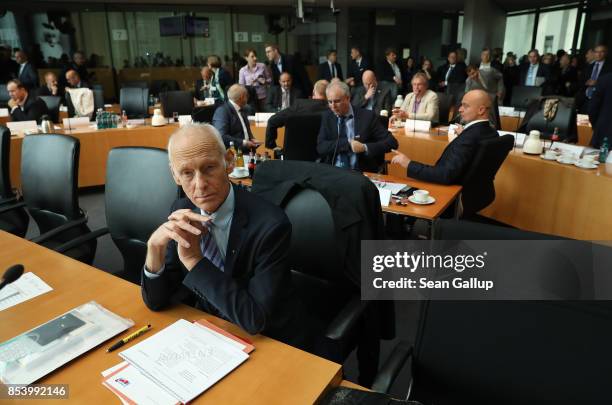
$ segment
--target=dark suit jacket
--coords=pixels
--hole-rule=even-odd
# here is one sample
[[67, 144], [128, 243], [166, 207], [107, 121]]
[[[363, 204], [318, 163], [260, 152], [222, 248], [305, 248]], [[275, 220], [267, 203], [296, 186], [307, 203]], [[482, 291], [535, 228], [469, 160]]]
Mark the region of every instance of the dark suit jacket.
[[23, 110], [19, 107], [14, 109], [11, 113], [11, 117], [12, 121], [25, 121], [36, 120], [38, 124], [40, 124], [42, 115], [48, 115], [49, 113], [47, 106], [43, 100], [37, 98], [31, 93], [29, 93], [24, 106]]
[[349, 62], [347, 72], [347, 77], [353, 77], [355, 81], [355, 86], [362, 86], [362, 77], [363, 73], [367, 70], [372, 70], [372, 67], [368, 60], [362, 57], [361, 64], [358, 66], [356, 61], [352, 60]]
[[[39, 80], [37, 71], [31, 63], [27, 62], [18, 78], [29, 90], [36, 89], [39, 85]], [[19, 66], [17, 72], [19, 72]]]
[[[270, 112], [277, 112], [282, 105], [282, 91], [281, 87], [277, 85], [273, 85], [268, 89], [268, 93], [266, 99], [265, 107], [265, 111]], [[299, 89], [292, 86], [290, 90], [289, 98], [291, 107], [297, 99], [301, 98], [303, 94]]]
[[[377, 172], [384, 160], [384, 155], [392, 149], [397, 149], [398, 143], [391, 133], [383, 126], [378, 116], [371, 111], [359, 108], [353, 108], [354, 118], [355, 137], [359, 136], [358, 141], [366, 145], [368, 149], [368, 153], [362, 153], [358, 154], [357, 165], [356, 169], [362, 171]], [[351, 151], [350, 144], [347, 137], [339, 138], [338, 129], [338, 120], [336, 115], [329, 109], [323, 116], [317, 142], [317, 151], [320, 156], [323, 163], [334, 164], [332, 159], [340, 153], [347, 153]]]
[[219, 85], [223, 88], [224, 92], [226, 92], [230, 86], [234, 83], [234, 81], [232, 77], [227, 70], [222, 67], [221, 66], [218, 73], [218, 77]]
[[[540, 78], [544, 78], [544, 82], [540, 86], [545, 86], [547, 81], [549, 81], [551, 74], [549, 66], [544, 64], [540, 63], [536, 75], [536, 77]], [[526, 81], [530, 64], [529, 63], [525, 63], [520, 66], [520, 78], [519, 85], [524, 86]]]
[[[393, 69], [385, 58], [379, 65], [376, 71], [376, 75], [379, 81], [385, 81], [395, 83], [393, 79], [395, 75]], [[401, 63], [399, 59], [395, 62], [400, 69], [401, 74]]]
[[[592, 74], [595, 63], [592, 63], [586, 66], [580, 79], [583, 86], [587, 86], [585, 84], [590, 78]], [[606, 59], [603, 64], [599, 73], [598, 77], [601, 77], [606, 74], [612, 72], [612, 60]]]
[[292, 56], [283, 54], [281, 54], [282, 72], [279, 72], [277, 65], [274, 63], [268, 63], [273, 78], [272, 85], [279, 85], [279, 80], [281, 73], [286, 72], [291, 74], [293, 81], [293, 87], [300, 90], [302, 94], [312, 94], [312, 84], [305, 69], [305, 68], [301, 62]]
[[[299, 326], [300, 320], [295, 318], [296, 305], [293, 296], [290, 271], [288, 265], [288, 257], [291, 235], [291, 225], [283, 211], [278, 207], [251, 193], [234, 186], [235, 205], [228, 242], [224, 270], [220, 270], [205, 257], [189, 272], [179, 260], [176, 242], [172, 241], [168, 244], [163, 272], [156, 279], [142, 275], [142, 296], [147, 306], [153, 310], [159, 310], [176, 301], [191, 297], [196, 297], [198, 307], [232, 322], [251, 334], [263, 333], [271, 337], [293, 344], [302, 339], [302, 333], [290, 324]], [[174, 203], [171, 211], [184, 208], [197, 209], [190, 200], [183, 198]]]
[[466, 129], [452, 142], [448, 145], [434, 166], [431, 166], [414, 161], [411, 161], [407, 169], [407, 176], [424, 181], [442, 184], [459, 184], [469, 167], [481, 141], [498, 136], [497, 131], [491, 127], [489, 122], [481, 122], [473, 125]]
[[[213, 116], [212, 124], [220, 133], [223, 139], [225, 146], [229, 148], [230, 142], [234, 142], [236, 148], [243, 146], [244, 136], [243, 129], [237, 112], [229, 101], [217, 107]], [[248, 119], [248, 114], [241, 108], [241, 113], [250, 139], [253, 139], [253, 135], [251, 131]]]
[[[388, 86], [381, 86], [379, 85], [376, 90], [375, 94], [373, 97], [373, 110], [376, 115], [380, 115], [380, 110], [386, 110], [391, 114], [392, 103], [391, 94], [390, 90]], [[366, 90], [364, 86], [360, 86], [356, 88], [352, 98], [352, 105], [356, 108], [366, 108], [368, 102], [365, 98]]]
[[[318, 65], [318, 80], [324, 80], [331, 81], [333, 77], [330, 68], [328, 61], [325, 62]], [[336, 62], [335, 67], [337, 76], [340, 80], [344, 80], [342, 69], [340, 64]]]
[[612, 140], [609, 130], [612, 126], [612, 72], [599, 76], [589, 107], [589, 117], [594, 129], [591, 145], [596, 148], [600, 147], [604, 137], [608, 137], [608, 145]]
[[306, 99], [297, 99], [289, 108], [282, 110], [270, 117], [267, 123], [265, 143], [266, 148], [271, 149], [276, 148], [277, 128], [285, 126], [287, 121], [290, 116], [298, 114], [305, 114], [322, 113], [328, 110], [328, 106], [326, 100]]
[[[457, 62], [454, 68], [449, 75], [447, 82], [450, 83], [465, 83], [467, 78], [466, 67], [465, 63], [461, 62]], [[440, 82], [444, 81], [447, 72], [450, 66], [447, 62], [445, 65], [439, 67], [437, 71], [437, 77]], [[441, 89], [444, 90], [443, 86]]]

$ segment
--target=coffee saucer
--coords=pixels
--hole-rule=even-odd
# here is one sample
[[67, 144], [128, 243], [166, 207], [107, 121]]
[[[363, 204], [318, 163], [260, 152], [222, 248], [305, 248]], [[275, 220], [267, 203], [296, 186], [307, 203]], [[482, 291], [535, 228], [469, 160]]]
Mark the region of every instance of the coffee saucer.
[[595, 169], [598, 167], [597, 164], [593, 163], [586, 163], [579, 161], [577, 161], [574, 165], [577, 167], [584, 169]]
[[544, 154], [541, 154], [540, 157], [544, 160], [553, 161], [557, 160], [557, 156], [556, 155], [552, 157], [548, 157]]
[[558, 163], [564, 164], [571, 165], [576, 163], [576, 159], [574, 158], [563, 157], [561, 156], [556, 159]]
[[419, 205], [427, 205], [435, 203], [436, 199], [430, 195], [427, 200], [422, 202], [421, 201], [417, 201], [412, 195], [408, 197], [408, 200], [413, 203]]

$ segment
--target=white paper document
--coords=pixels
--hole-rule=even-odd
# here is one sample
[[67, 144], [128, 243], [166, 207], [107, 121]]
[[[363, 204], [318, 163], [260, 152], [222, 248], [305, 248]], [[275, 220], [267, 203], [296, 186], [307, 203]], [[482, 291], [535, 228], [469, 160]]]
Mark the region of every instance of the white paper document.
[[521, 148], [522, 148], [526, 138], [526, 134], [522, 133], [498, 130], [499, 137], [500, 136], [507, 135], [511, 135], [515, 137], [515, 146]]
[[0, 290], [0, 311], [11, 307], [52, 290], [52, 288], [32, 272], [26, 272], [19, 279]]
[[177, 404], [179, 401], [167, 392], [129, 363], [125, 361], [101, 373], [104, 378], [103, 384], [116, 394], [124, 404], [141, 404], [172, 405]]
[[404, 125], [406, 134], [407, 133], [416, 132], [428, 132], [431, 128], [431, 123], [430, 121], [420, 120], [415, 120], [409, 119], [407, 120], [406, 120]]
[[391, 194], [396, 194], [398, 193], [407, 186], [407, 184], [399, 183], [387, 182], [383, 181], [371, 180], [374, 184], [379, 190], [382, 189], [390, 190]]
[[576, 158], [580, 158], [585, 149], [584, 146], [573, 145], [565, 143], [559, 142], [554, 142], [551, 147], [552, 150], [558, 150], [563, 154], [575, 156]]
[[215, 332], [184, 320], [180, 320], [138, 344], [120, 353], [121, 357], [174, 398], [183, 403], [189, 402], [214, 384], [250, 357], [237, 346], [229, 343]]
[[9, 115], [9, 110], [6, 108], [0, 108], [0, 117], [8, 117]]
[[39, 130], [35, 120], [29, 120], [31, 121], [26, 121], [8, 122], [5, 124], [10, 130], [12, 134], [23, 133], [27, 131], [35, 132]]
[[267, 113], [263, 112], [265, 113], [256, 113], [255, 116], [255, 121], [258, 122], [266, 122], [276, 113]]

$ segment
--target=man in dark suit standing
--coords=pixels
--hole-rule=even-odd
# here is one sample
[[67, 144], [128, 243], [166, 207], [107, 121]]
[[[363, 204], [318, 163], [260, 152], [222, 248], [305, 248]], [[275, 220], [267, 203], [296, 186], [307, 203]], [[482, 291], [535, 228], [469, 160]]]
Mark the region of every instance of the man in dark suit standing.
[[14, 79], [7, 83], [7, 91], [10, 97], [8, 104], [12, 121], [26, 121], [35, 120], [40, 124], [42, 116], [49, 114], [48, 108], [43, 100], [35, 98], [36, 97], [30, 95], [27, 88], [18, 80]]
[[300, 90], [294, 87], [292, 76], [286, 72], [280, 75], [279, 81], [280, 85], [274, 85], [270, 87], [266, 98], [265, 109], [268, 112], [276, 112], [288, 108], [294, 104], [297, 99], [302, 97], [302, 94]]
[[400, 152], [394, 151], [395, 155], [392, 160], [392, 164], [398, 164], [407, 169], [407, 176], [413, 178], [424, 181], [442, 184], [459, 184], [469, 167], [478, 148], [479, 143], [484, 140], [498, 137], [497, 131], [490, 126], [489, 119], [489, 111], [491, 107], [491, 99], [485, 90], [471, 90], [464, 95], [459, 111], [463, 122], [468, 123], [457, 130], [458, 136], [450, 142], [434, 166], [427, 165], [422, 163], [410, 160], [407, 156]]
[[327, 56], [327, 60], [319, 65], [318, 70], [318, 80], [325, 80], [330, 81], [335, 78], [340, 80], [344, 80], [343, 77], [341, 65], [337, 61], [337, 51], [334, 49], [328, 51]]
[[34, 66], [29, 62], [27, 54], [23, 51], [20, 50], [15, 52], [15, 60], [19, 65], [16, 76], [19, 81], [30, 90], [35, 90], [39, 85], [38, 73]]
[[217, 108], [213, 116], [212, 123], [221, 135], [226, 147], [230, 147], [230, 142], [233, 142], [236, 148], [241, 148], [245, 151], [258, 146], [257, 140], [255, 141], [249, 125], [248, 116], [244, 109], [248, 102], [248, 91], [243, 85], [235, 84], [229, 88], [227, 93], [228, 101]]
[[589, 113], [591, 109], [589, 105], [595, 91], [598, 79], [602, 76], [612, 72], [612, 62], [607, 60], [607, 54], [608, 50], [605, 45], [597, 45], [593, 51], [593, 62], [585, 68], [581, 80], [583, 86], [577, 95], [577, 103], [578, 107], [581, 111]]
[[292, 77], [296, 88], [300, 90], [301, 94], [311, 94], [312, 90], [312, 84], [302, 63], [294, 57], [280, 53], [278, 45], [274, 44], [267, 44], [265, 48], [266, 56], [268, 60], [268, 64], [272, 73], [272, 84], [279, 85], [281, 73], [288, 72]]
[[522, 86], [535, 86], [544, 87], [547, 81], [549, 81], [551, 73], [549, 68], [547, 65], [540, 63], [540, 57], [537, 49], [533, 49], [528, 54], [528, 63], [521, 64], [520, 71], [520, 80], [519, 84]]
[[213, 72], [213, 85], [215, 85], [220, 93], [222, 97], [220, 98], [225, 99], [225, 93], [228, 89], [234, 82], [233, 78], [231, 76], [227, 70], [223, 68], [221, 58], [217, 55], [210, 55], [207, 59], [207, 65]]
[[467, 77], [465, 62], [457, 62], [457, 55], [455, 51], [452, 51], [448, 53], [447, 63], [439, 68], [437, 72], [437, 77], [441, 80], [438, 84], [438, 90], [445, 93], [450, 83], [451, 84], [465, 85]]
[[269, 118], [266, 129], [265, 146], [269, 149], [273, 149], [277, 147], [276, 141], [278, 128], [285, 126], [289, 117], [294, 115], [305, 114], [313, 114], [327, 112], [327, 101], [325, 93], [329, 82], [325, 80], [320, 80], [315, 83], [312, 96], [312, 99], [296, 99], [294, 104], [287, 108], [280, 111]]
[[323, 163], [327, 163], [339, 167], [362, 171], [377, 172], [384, 160], [385, 153], [397, 148], [398, 142], [381, 123], [378, 117], [371, 111], [365, 109], [352, 107], [350, 101], [350, 90], [347, 84], [342, 82], [336, 82], [329, 85], [326, 92], [329, 107], [329, 111], [323, 114], [320, 131], [317, 142], [317, 151]]
[[599, 76], [589, 104], [589, 118], [594, 130], [593, 136], [591, 140], [591, 146], [595, 148], [599, 148], [605, 137], [608, 137], [608, 143], [612, 142], [612, 137], [609, 132], [612, 125], [612, 94], [612, 72]]
[[377, 115], [380, 115], [381, 110], [385, 110], [390, 114], [392, 106], [391, 94], [389, 88], [379, 86], [376, 76], [373, 71], [368, 70], [363, 73], [362, 82], [364, 84], [356, 89], [352, 98], [352, 103], [355, 108], [363, 108], [372, 111]]
[[172, 174], [177, 184], [181, 186], [187, 198], [178, 199], [173, 205], [168, 221], [161, 225], [149, 238], [141, 289], [144, 301], [150, 309], [158, 311], [182, 298], [192, 297], [196, 299], [198, 308], [236, 324], [250, 334], [262, 333], [290, 344], [303, 346], [305, 332], [299, 328], [303, 321], [297, 312], [298, 307], [292, 291], [288, 257], [292, 226], [281, 209], [254, 194], [231, 185], [228, 175], [233, 170], [233, 154], [226, 151], [217, 131], [208, 124], [186, 125], [170, 137], [168, 152]]
[[352, 87], [356, 87], [362, 85], [362, 76], [365, 71], [372, 68], [370, 64], [363, 56], [359, 47], [352, 47], [350, 55], [351, 55], [351, 60], [348, 66], [346, 83]]
[[385, 52], [385, 61], [380, 64], [376, 72], [380, 80], [384, 82], [394, 83], [397, 87], [399, 92], [402, 87], [402, 74], [397, 62], [398, 56], [396, 51], [392, 48], [388, 48]]

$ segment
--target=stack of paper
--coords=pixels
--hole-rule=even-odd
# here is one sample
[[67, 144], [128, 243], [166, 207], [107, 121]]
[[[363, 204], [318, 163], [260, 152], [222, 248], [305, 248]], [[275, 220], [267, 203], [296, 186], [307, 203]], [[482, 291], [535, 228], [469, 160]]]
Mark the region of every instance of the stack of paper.
[[8, 285], [2, 290], [0, 292], [0, 311], [13, 306], [50, 291], [52, 290], [52, 288], [32, 272], [26, 272], [18, 280]]
[[177, 402], [186, 403], [192, 400], [229, 373], [249, 357], [248, 353], [253, 350], [252, 346], [226, 333], [220, 333], [199, 323], [191, 323], [185, 320], [179, 320], [153, 336], [120, 353], [125, 362], [103, 372], [103, 384], [121, 398], [123, 403], [177, 404]]

